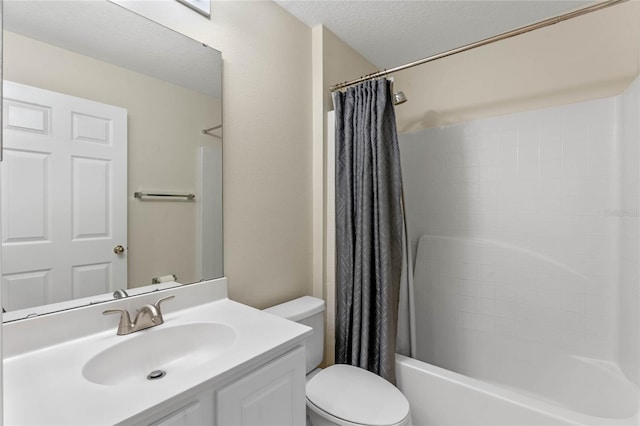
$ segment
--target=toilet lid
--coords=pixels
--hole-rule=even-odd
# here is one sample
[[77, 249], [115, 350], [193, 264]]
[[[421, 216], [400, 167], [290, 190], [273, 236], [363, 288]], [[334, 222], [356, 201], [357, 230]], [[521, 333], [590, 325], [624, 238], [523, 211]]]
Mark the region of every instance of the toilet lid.
[[307, 398], [317, 407], [335, 417], [354, 423], [376, 426], [385, 426], [398, 424], [409, 415], [409, 403], [403, 394], [394, 386], [384, 379], [366, 370], [353, 366], [341, 364], [336, 364], [321, 371], [308, 381], [306, 387]]

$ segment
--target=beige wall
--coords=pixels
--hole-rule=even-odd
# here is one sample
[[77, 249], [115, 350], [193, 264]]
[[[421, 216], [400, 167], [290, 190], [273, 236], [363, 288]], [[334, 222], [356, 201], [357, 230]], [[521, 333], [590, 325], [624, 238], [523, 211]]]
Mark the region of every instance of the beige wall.
[[640, 2], [632, 1], [539, 30], [396, 73], [396, 89], [404, 91], [410, 101], [397, 108], [398, 131], [404, 132], [491, 116], [576, 102], [619, 94], [627, 87], [638, 71], [638, 41], [640, 37]]
[[312, 158], [311, 125], [311, 30], [273, 2], [253, 1], [232, 2], [212, 1], [211, 19], [207, 19], [174, 1], [118, 1], [118, 3], [147, 17], [222, 51], [223, 61], [224, 164], [223, 169], [224, 213], [224, 271], [229, 280], [230, 298], [260, 308], [312, 292], [312, 249], [311, 202], [312, 198], [311, 165]]
[[4, 36], [4, 79], [126, 108], [128, 113], [128, 242], [121, 243], [128, 246], [128, 288], [151, 284], [152, 277], [174, 273], [182, 284], [199, 280], [196, 269], [196, 224], [197, 202], [142, 202], [133, 198], [133, 192], [140, 190], [157, 190], [181, 192], [195, 192], [197, 188], [197, 146], [213, 146], [220, 143], [217, 139], [201, 134], [201, 130], [219, 123], [221, 119], [221, 103], [218, 99], [57, 47], [5, 31]]
[[323, 103], [325, 108], [325, 112], [333, 110], [332, 94], [329, 90], [330, 87], [338, 83], [356, 78], [366, 74], [374, 72], [378, 70], [377, 68], [328, 29], [322, 26], [318, 26], [314, 31], [321, 31], [322, 41], [323, 65], [322, 63], [323, 75]]
[[335, 247], [334, 202], [334, 152], [327, 142], [327, 112], [333, 110], [333, 103], [329, 87], [337, 83], [376, 71], [374, 66], [325, 27], [319, 26], [313, 29], [314, 78], [314, 240], [314, 293], [325, 299], [327, 304], [325, 352], [324, 365], [334, 364], [335, 336]]

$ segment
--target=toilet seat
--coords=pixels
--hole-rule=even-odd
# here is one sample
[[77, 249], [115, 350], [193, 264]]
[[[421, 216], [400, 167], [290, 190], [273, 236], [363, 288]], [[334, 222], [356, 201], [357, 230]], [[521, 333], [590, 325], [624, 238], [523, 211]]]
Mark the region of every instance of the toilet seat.
[[357, 367], [341, 364], [337, 364], [322, 370], [307, 382], [306, 390], [308, 407], [317, 414], [328, 419], [336, 424], [348, 426], [357, 425], [380, 426], [395, 426], [407, 424], [409, 417], [409, 403], [403, 394], [393, 385], [375, 374]]
[[[307, 412], [308, 417], [313, 416], [310, 412], [323, 419], [323, 422], [321, 423], [312, 422], [313, 425], [320, 424], [320, 425], [343, 426], [370, 426], [359, 423], [354, 423], [334, 416], [321, 409], [314, 404], [307, 398], [306, 400]], [[386, 425], [389, 426], [408, 426], [411, 424], [409, 414], [401, 422], [394, 425]], [[311, 425], [307, 421], [307, 426]]]

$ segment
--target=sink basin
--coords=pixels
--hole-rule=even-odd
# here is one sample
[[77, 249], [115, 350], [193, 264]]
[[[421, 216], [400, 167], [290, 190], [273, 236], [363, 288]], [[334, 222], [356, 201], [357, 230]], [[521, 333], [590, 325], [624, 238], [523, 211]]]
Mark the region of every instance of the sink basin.
[[149, 374], [157, 370], [165, 371], [167, 376], [173, 373], [192, 369], [210, 361], [232, 345], [236, 338], [234, 330], [227, 325], [211, 322], [200, 322], [172, 326], [162, 325], [138, 332], [122, 337], [123, 341], [107, 348], [94, 356], [84, 365], [82, 373], [85, 378], [94, 383], [104, 385], [118, 385], [135, 381], [146, 381]]

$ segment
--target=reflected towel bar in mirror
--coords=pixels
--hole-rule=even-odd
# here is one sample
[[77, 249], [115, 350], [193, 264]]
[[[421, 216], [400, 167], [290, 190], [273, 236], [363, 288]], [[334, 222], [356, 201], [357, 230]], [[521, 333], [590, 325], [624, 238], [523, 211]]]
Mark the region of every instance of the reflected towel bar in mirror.
[[135, 192], [134, 197], [141, 200], [150, 199], [169, 199], [186, 200], [190, 201], [195, 200], [195, 195], [190, 193], [186, 194], [179, 194], [161, 193], [139, 192]]

